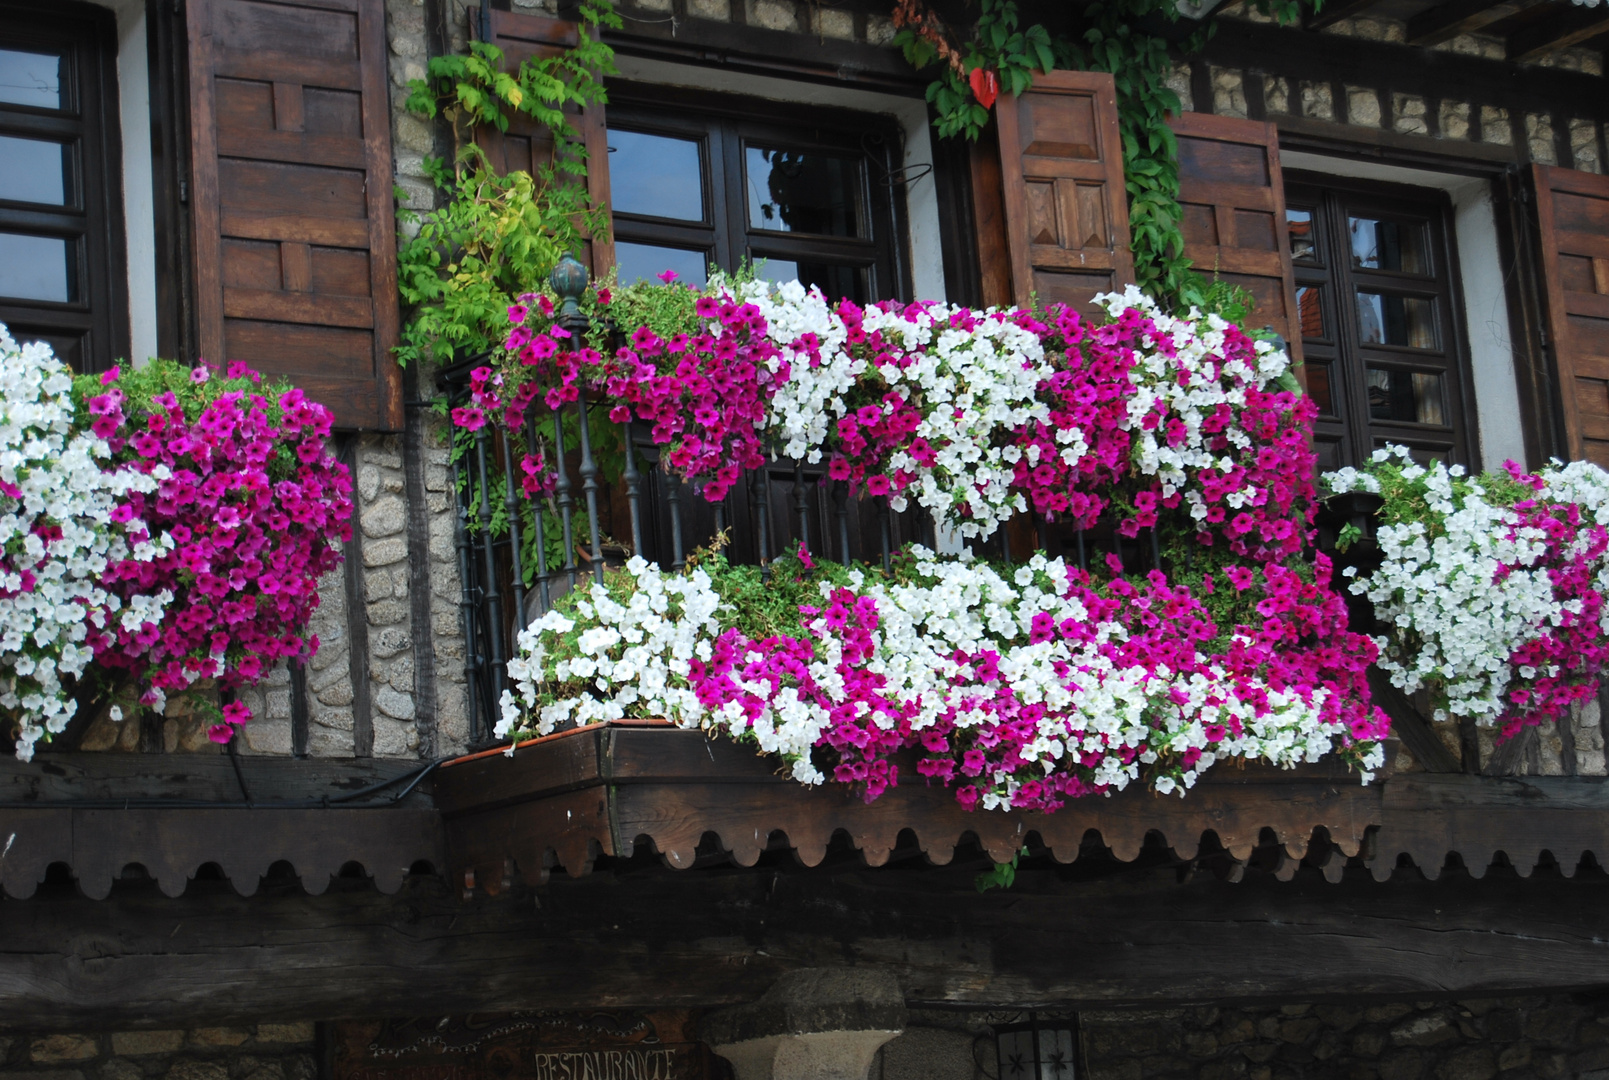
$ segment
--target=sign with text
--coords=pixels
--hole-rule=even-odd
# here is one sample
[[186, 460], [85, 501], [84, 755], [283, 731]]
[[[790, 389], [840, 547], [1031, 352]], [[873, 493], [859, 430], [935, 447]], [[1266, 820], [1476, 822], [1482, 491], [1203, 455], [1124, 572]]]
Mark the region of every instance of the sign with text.
[[542, 1012], [421, 1019], [343, 1022], [334, 1026], [333, 1080], [721, 1080], [727, 1071], [711, 1064], [720, 1061], [691, 1037], [692, 1014], [683, 1010], [646, 1013], [613, 1012], [571, 1013]]

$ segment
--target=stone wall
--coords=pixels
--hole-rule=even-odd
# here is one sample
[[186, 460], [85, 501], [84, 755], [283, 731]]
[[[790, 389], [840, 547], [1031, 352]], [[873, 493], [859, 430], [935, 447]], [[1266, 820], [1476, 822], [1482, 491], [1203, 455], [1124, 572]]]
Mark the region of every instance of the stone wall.
[[[1609, 999], [1558, 995], [1515, 998], [1488, 998], [1449, 1002], [1388, 1002], [1243, 1008], [1206, 1005], [1186, 1008], [1086, 1011], [1079, 1016], [1085, 1069], [1076, 1080], [1497, 1080], [1609, 1080]], [[869, 1080], [1001, 1080], [989, 1024], [1025, 1020], [1026, 1014], [913, 1012], [903, 1035], [884, 1046]], [[1035, 1080], [1027, 1074], [1002, 1080]]]
[[1291, 1005], [1279, 1008], [1242, 1009], [1207, 1006], [1186, 1009], [1084, 1013], [1082, 1019], [1089, 1080], [1147, 1080], [1152, 1077], [1204, 1080], [1487, 1080], [1494, 1078], [1575, 1078], [1579, 1080], [1609, 1080], [1609, 1003], [1556, 996], [1365, 1005]]
[[4, 1080], [316, 1080], [319, 1072], [313, 1023], [290, 1023], [171, 1030], [99, 1033], [0, 1033], [0, 1077]]

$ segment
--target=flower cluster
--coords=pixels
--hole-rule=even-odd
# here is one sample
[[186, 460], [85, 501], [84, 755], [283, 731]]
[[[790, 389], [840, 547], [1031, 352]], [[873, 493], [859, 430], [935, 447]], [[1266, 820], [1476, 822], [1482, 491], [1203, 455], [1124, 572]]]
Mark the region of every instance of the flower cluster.
[[1351, 592], [1369, 598], [1386, 630], [1379, 666], [1406, 692], [1430, 691], [1438, 720], [1450, 715], [1501, 726], [1504, 738], [1529, 725], [1563, 717], [1571, 705], [1596, 693], [1598, 674], [1609, 660], [1609, 473], [1584, 461], [1553, 466], [1534, 476], [1508, 461], [1504, 473], [1470, 477], [1458, 466], [1416, 464], [1403, 447], [1381, 449], [1363, 470], [1343, 469], [1322, 478], [1329, 492], [1370, 492], [1384, 497], [1377, 537], [1382, 562], [1377, 569], [1350, 584]]
[[[114, 462], [149, 481], [128, 493], [114, 514], [141, 521], [168, 542], [156, 558], [113, 558], [101, 578], [110, 592], [128, 598], [157, 593], [172, 597], [161, 623], [114, 624], [90, 635], [99, 662], [138, 673], [144, 703], [162, 712], [167, 696], [210, 678], [223, 691], [257, 682], [278, 659], [306, 657], [317, 649], [317, 639], [303, 634], [318, 601], [317, 579], [339, 565], [343, 556], [333, 541], [351, 539], [350, 475], [327, 448], [333, 414], [294, 388], [263, 389], [260, 376], [237, 362], [221, 377], [208, 368], [155, 361], [135, 373], [110, 372], [87, 398], [87, 410], [108, 434]], [[223, 743], [252, 715], [245, 705], [232, 701], [209, 735]]]
[[[818, 602], [802, 606], [793, 629], [754, 637], [705, 569], [669, 576], [640, 559], [522, 631], [499, 733], [652, 715], [727, 734], [786, 757], [800, 781], [838, 780], [862, 785], [869, 800], [899, 781], [895, 754], [915, 749], [921, 776], [954, 787], [962, 805], [1053, 810], [1069, 797], [1117, 789], [1143, 778], [1160, 792], [1182, 791], [1219, 758], [1260, 758], [1286, 766], [1342, 751], [1367, 771], [1380, 763], [1385, 719], [1369, 705], [1363, 673], [1375, 653], [1369, 640], [1346, 632], [1344, 604], [1327, 588], [1327, 561], [1309, 575], [1280, 566], [1229, 567], [1221, 585], [1204, 579], [1201, 596], [1157, 573], [1137, 581], [1116, 576], [1102, 582], [1041, 554], [1012, 571], [914, 549], [908, 572], [888, 579], [838, 571], [843, 580], [814, 579]], [[1216, 612], [1205, 601], [1215, 590], [1225, 595]]]
[[163, 551], [164, 542], [152, 540], [144, 520], [130, 510], [129, 498], [154, 489], [154, 481], [134, 470], [112, 466], [104, 433], [116, 423], [96, 415], [90, 431], [75, 431], [71, 374], [43, 342], [19, 347], [0, 324], [0, 673], [0, 704], [17, 727], [17, 755], [27, 761], [38, 739], [61, 731], [77, 709], [61, 679], [81, 677], [93, 655], [92, 638], [108, 632], [144, 633], [161, 620], [171, 594], [159, 587], [124, 591], [106, 588], [103, 580], [109, 564], [147, 564]]
[[[611, 358], [573, 341], [544, 296], [514, 307], [506, 363], [474, 373], [470, 403], [453, 411], [455, 423], [472, 431], [501, 413], [512, 428], [540, 393], [554, 409], [587, 390], [609, 405], [614, 421], [644, 420], [677, 473], [703, 482], [706, 498], [721, 500], [744, 468], [759, 467], [769, 447], [807, 463], [828, 462], [828, 476], [902, 510], [915, 501], [940, 525], [964, 537], [988, 537], [1016, 513], [1028, 509], [1087, 528], [1105, 514], [1125, 536], [1170, 520], [1174, 531], [1252, 558], [1286, 558], [1303, 549], [1311, 516], [1313, 457], [1306, 437], [1315, 407], [1296, 390], [1285, 354], [1213, 316], [1188, 319], [1168, 315], [1135, 289], [1101, 298], [1110, 318], [1089, 324], [1069, 309], [985, 311], [927, 303], [835, 304], [799, 283], [717, 282], [691, 302], [683, 328], [623, 327], [628, 340]], [[684, 285], [670, 285], [662, 308], [692, 295]]]

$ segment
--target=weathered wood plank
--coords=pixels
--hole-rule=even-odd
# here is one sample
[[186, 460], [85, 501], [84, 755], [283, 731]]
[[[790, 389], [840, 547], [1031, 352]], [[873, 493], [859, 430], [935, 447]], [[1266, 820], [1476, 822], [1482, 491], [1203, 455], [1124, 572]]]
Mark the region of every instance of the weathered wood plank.
[[390, 899], [369, 892], [236, 898], [226, 885], [195, 884], [183, 898], [168, 901], [151, 888], [124, 887], [107, 903], [63, 896], [6, 904], [6, 934], [0, 937], [0, 1015], [16, 1026], [205, 1024], [245, 1016], [266, 1020], [552, 1008], [717, 1006], [752, 1001], [786, 969], [878, 965], [894, 971], [912, 1002], [1006, 1007], [1055, 1001], [1084, 1006], [1236, 999], [1310, 1001], [1371, 995], [1442, 996], [1560, 990], [1600, 985], [1609, 966], [1609, 880], [1419, 879], [1409, 872], [1384, 885], [1357, 874], [1334, 886], [1311, 874], [1284, 885], [1256, 871], [1237, 885], [1201, 873], [1180, 886], [1172, 866], [1097, 883], [1069, 883], [1058, 871], [1027, 868], [1009, 893], [976, 894], [968, 870], [892, 869], [838, 873], [770, 869], [741, 873], [603, 873], [550, 888], [461, 904], [441, 883], [415, 880]]
[[[229, 758], [221, 752], [186, 754], [136, 754], [84, 752], [60, 753], [45, 749], [30, 764], [0, 755], [0, 803], [43, 803], [54, 800], [92, 800], [161, 799], [231, 803], [242, 801], [242, 794]], [[343, 759], [248, 756], [240, 757], [240, 766], [252, 799], [259, 802], [296, 801], [348, 795], [371, 785], [405, 775], [421, 767], [421, 762], [402, 759]], [[428, 782], [410, 796], [410, 805], [429, 807], [431, 799]]]

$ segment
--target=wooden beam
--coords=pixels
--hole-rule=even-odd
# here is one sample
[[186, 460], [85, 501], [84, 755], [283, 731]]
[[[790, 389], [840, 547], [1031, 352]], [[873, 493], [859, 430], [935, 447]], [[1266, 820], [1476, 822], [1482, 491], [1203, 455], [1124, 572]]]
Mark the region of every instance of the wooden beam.
[[1406, 39], [1410, 45], [1429, 46], [1439, 44], [1462, 34], [1474, 32], [1532, 5], [1533, 0], [1453, 0], [1424, 11], [1408, 19]]
[[1310, 14], [1304, 21], [1304, 28], [1313, 31], [1319, 30], [1345, 19], [1360, 15], [1376, 5], [1380, 0], [1334, 0], [1323, 4], [1319, 11]]
[[1609, 31], [1609, 4], [1600, 4], [1594, 7], [1582, 7], [1573, 4], [1553, 15], [1517, 30], [1508, 37], [1507, 53], [1509, 60], [1523, 62], [1534, 61], [1565, 48], [1576, 45]]
[[242, 899], [224, 883], [197, 882], [178, 900], [126, 882], [108, 902], [64, 893], [5, 904], [6, 932], [0, 936], [0, 1011], [9, 1027], [165, 1025], [559, 1008], [722, 1006], [755, 1000], [779, 975], [794, 968], [876, 966], [894, 972], [912, 1002], [1015, 1007], [1052, 1001], [1084, 1006], [1240, 1000], [1282, 1002], [1397, 995], [1418, 999], [1579, 989], [1609, 983], [1609, 878], [1593, 873], [1570, 879], [1491, 874], [1479, 882], [1452, 871], [1429, 883], [1410, 870], [1383, 884], [1355, 872], [1334, 886], [1310, 870], [1285, 884], [1254, 868], [1236, 885], [1200, 870], [1179, 884], [1180, 865], [1163, 860], [1153, 871], [1134, 869], [1093, 882], [1029, 859], [1011, 890], [978, 894], [969, 867], [810, 871], [777, 865], [748, 872], [621, 870], [463, 904], [438, 880], [415, 879], [393, 898], [366, 890], [309, 897], [297, 890]]
[[[230, 758], [221, 752], [161, 755], [96, 752], [55, 752], [43, 747], [30, 764], [0, 754], [0, 804], [90, 799], [103, 801], [161, 799], [231, 803], [242, 799], [241, 791]], [[238, 760], [252, 798], [258, 802], [295, 801], [347, 795], [370, 785], [406, 775], [425, 763], [403, 759], [308, 758], [244, 755]], [[431, 806], [428, 783], [411, 795], [409, 806]], [[394, 792], [394, 787], [378, 794], [382, 798]]]

